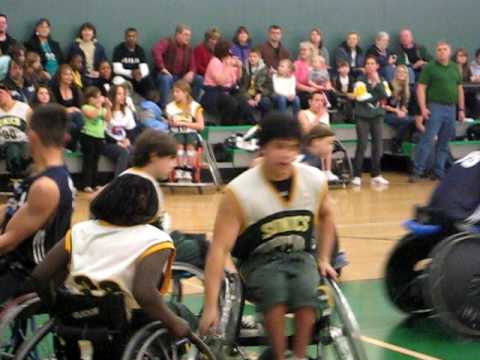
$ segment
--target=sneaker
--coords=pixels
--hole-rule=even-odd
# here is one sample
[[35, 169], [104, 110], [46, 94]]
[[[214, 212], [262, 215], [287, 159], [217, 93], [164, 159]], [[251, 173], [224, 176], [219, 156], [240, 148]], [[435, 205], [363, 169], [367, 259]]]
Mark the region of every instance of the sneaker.
[[389, 185], [389, 181], [384, 178], [384, 177], [380, 175], [371, 179], [372, 186], [373, 185]]
[[258, 322], [257, 321], [255, 316], [251, 315], [246, 315], [242, 317], [241, 322], [241, 326], [240, 333], [242, 337], [255, 337], [261, 335], [263, 329], [262, 325]]
[[183, 173], [182, 180], [185, 182], [192, 182], [192, 172], [189, 170], [185, 170], [181, 172]]
[[180, 182], [183, 178], [183, 170], [179, 169], [175, 169], [175, 180], [176, 182]]
[[352, 185], [357, 186], [361, 186], [362, 182], [362, 179], [359, 177], [354, 177], [352, 181], [351, 182]]
[[94, 191], [92, 187], [88, 186], [83, 188], [83, 192], [88, 193], [93, 193]]
[[331, 182], [339, 181], [339, 177], [334, 174], [330, 171], [326, 171], [325, 174], [327, 178], [328, 181]]

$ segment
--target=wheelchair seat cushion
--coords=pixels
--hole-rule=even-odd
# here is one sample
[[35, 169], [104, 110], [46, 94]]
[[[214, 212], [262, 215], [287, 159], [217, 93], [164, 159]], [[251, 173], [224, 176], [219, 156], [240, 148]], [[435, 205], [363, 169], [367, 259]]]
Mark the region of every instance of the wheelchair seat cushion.
[[264, 312], [268, 310], [273, 306], [279, 304], [286, 304], [289, 310], [292, 311], [304, 307], [312, 307], [317, 308], [319, 304], [318, 294], [317, 290], [320, 279], [317, 263], [314, 257], [310, 253], [299, 251], [290, 253], [280, 252], [274, 252], [270, 254], [262, 254], [253, 257], [241, 265], [240, 272], [245, 281], [245, 293], [246, 299], [255, 303], [258, 312]]

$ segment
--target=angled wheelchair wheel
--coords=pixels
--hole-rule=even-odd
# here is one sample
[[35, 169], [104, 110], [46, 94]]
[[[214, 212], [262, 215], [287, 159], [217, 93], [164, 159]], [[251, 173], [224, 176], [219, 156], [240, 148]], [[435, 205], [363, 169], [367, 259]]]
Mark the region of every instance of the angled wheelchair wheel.
[[332, 358], [342, 360], [350, 359], [351, 360], [366, 360], [367, 358], [363, 345], [357, 321], [347, 301], [336, 282], [327, 278], [326, 283], [330, 306], [329, 314], [320, 322], [319, 335], [319, 341], [317, 351], [317, 359]]
[[445, 234], [440, 234], [421, 236], [413, 234], [406, 234], [396, 245], [390, 254], [385, 269], [385, 287], [387, 296], [394, 305], [400, 310], [409, 314], [431, 313], [431, 307], [425, 303], [423, 292], [423, 283], [425, 279], [425, 275], [424, 271], [430, 260], [430, 252], [439, 241], [441, 241]]
[[48, 320], [48, 315], [44, 314], [42, 304], [36, 294], [31, 293], [19, 297], [5, 304], [0, 315], [0, 360], [12, 359], [13, 355], [22, 343], [27, 339]]
[[353, 168], [352, 163], [347, 151], [344, 147], [342, 143], [337, 140], [334, 144], [334, 149], [332, 155], [332, 169], [333, 173], [337, 175], [342, 182], [348, 183], [352, 180], [353, 176]]
[[59, 359], [55, 353], [54, 342], [54, 337], [52, 333], [54, 326], [54, 320], [50, 319], [39, 328], [20, 345], [13, 358], [15, 360], [40, 360]]
[[427, 271], [428, 275], [425, 288], [425, 296], [434, 309], [434, 316], [444, 328], [458, 335], [476, 339], [480, 339], [480, 263], [478, 259], [480, 252], [480, 234], [462, 233], [447, 238], [437, 245], [431, 253], [432, 262]]
[[139, 330], [129, 341], [122, 357], [122, 360], [155, 360], [159, 359], [166, 360], [175, 360], [179, 358], [193, 360], [200, 359], [217, 360], [206, 344], [201, 341], [196, 335], [192, 334], [186, 339], [177, 340], [172, 338], [161, 322], [152, 322]]

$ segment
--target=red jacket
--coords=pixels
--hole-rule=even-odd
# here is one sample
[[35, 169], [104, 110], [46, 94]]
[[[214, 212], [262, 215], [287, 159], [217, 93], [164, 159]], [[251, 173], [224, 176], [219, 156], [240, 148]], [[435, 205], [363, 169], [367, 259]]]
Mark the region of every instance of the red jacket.
[[196, 68], [197, 73], [200, 75], [204, 76], [207, 68], [208, 64], [213, 56], [213, 54], [211, 50], [203, 43], [197, 45], [194, 50], [193, 52]]
[[153, 56], [156, 68], [159, 72], [166, 68], [172, 75], [183, 76], [190, 71], [195, 72], [195, 63], [192, 50], [190, 46], [179, 46], [175, 40], [171, 38], [166, 38], [159, 41], [152, 49], [152, 56]]

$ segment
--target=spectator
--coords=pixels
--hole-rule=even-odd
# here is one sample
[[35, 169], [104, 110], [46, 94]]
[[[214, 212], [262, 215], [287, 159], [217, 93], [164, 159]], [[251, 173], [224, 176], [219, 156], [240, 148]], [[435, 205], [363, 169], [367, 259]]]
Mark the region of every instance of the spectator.
[[71, 68], [72, 72], [73, 80], [75, 84], [79, 89], [83, 89], [85, 83], [84, 78], [84, 71], [83, 56], [80, 54], [75, 54], [70, 57], [69, 64]]
[[7, 83], [0, 83], [0, 138], [2, 145], [2, 153], [5, 157], [7, 170], [13, 178], [23, 177], [26, 166], [27, 144], [28, 140], [27, 133], [27, 123], [31, 113], [31, 110], [28, 104], [15, 100], [12, 95], [12, 90]]
[[272, 107], [272, 103], [270, 98], [273, 92], [273, 86], [272, 79], [266, 66], [261, 57], [261, 50], [257, 48], [250, 51], [247, 63], [244, 65], [240, 82], [240, 90], [245, 98], [247, 99], [249, 106], [253, 109], [258, 109], [261, 113], [262, 117], [270, 111]]
[[398, 56], [389, 48], [390, 37], [387, 32], [381, 31], [376, 35], [375, 43], [366, 51], [366, 57], [371, 55], [375, 56], [380, 67], [379, 72], [381, 76], [390, 82], [393, 81], [396, 61]]
[[0, 55], [9, 55], [9, 51], [12, 45], [13, 45], [18, 42], [13, 38], [13, 37], [8, 34], [8, 19], [7, 15], [3, 14], [0, 14]]
[[92, 86], [85, 89], [85, 103], [82, 107], [82, 111], [85, 119], [85, 124], [83, 128], [80, 140], [81, 142], [83, 156], [82, 169], [82, 176], [83, 180], [82, 187], [84, 192], [92, 193], [94, 188], [98, 185], [97, 180], [98, 163], [100, 155], [103, 151], [105, 135], [105, 130], [106, 125], [111, 119], [111, 104], [109, 100], [103, 96], [98, 88]]
[[100, 62], [98, 69], [99, 76], [95, 82], [95, 86], [100, 89], [104, 98], [108, 96], [113, 85], [113, 81], [114, 79], [113, 75], [112, 68], [108, 60], [103, 60], [105, 61]]
[[240, 79], [242, 75], [242, 66], [240, 60], [232, 56], [230, 52], [230, 43], [220, 39], [215, 48], [214, 55], [209, 64], [205, 75], [204, 88], [205, 92], [202, 98], [202, 104], [207, 112], [219, 115], [221, 125], [235, 125], [254, 122], [246, 99], [239, 93], [237, 83]]
[[97, 32], [95, 27], [92, 23], [86, 22], [80, 28], [77, 37], [71, 46], [69, 52], [69, 59], [74, 55], [79, 54], [82, 56], [85, 81], [85, 85], [89, 86], [95, 83], [99, 76], [98, 70], [101, 62], [108, 59], [107, 58], [104, 47], [97, 41]]
[[475, 53], [475, 58], [470, 64], [470, 68], [472, 76], [471, 82], [476, 82], [476, 83], [480, 82], [480, 49], [477, 49]]
[[197, 74], [203, 77], [205, 76], [206, 69], [211, 59], [214, 55], [213, 54], [215, 47], [218, 41], [221, 37], [221, 31], [216, 27], [211, 27], [204, 35], [204, 41], [200, 44], [196, 46], [193, 52], [196, 69]]
[[133, 141], [133, 132], [136, 126], [134, 115], [127, 103], [128, 88], [124, 85], [114, 85], [110, 91], [111, 111], [111, 119], [107, 122], [105, 131], [106, 135], [106, 140], [102, 148], [102, 154], [111, 160], [115, 165], [114, 177], [118, 176], [125, 171], [128, 167], [131, 151], [132, 153], [131, 137]]
[[355, 110], [355, 117], [357, 137], [357, 144], [354, 162], [354, 178], [351, 183], [356, 186], [361, 186], [362, 183], [361, 176], [363, 168], [364, 155], [367, 148], [370, 133], [372, 146], [371, 163], [371, 181], [373, 185], [388, 185], [389, 183], [381, 174], [381, 158], [383, 154], [383, 125], [385, 114], [382, 104], [390, 95], [388, 85], [380, 76], [378, 72], [378, 64], [375, 56], [370, 56], [366, 58], [365, 67], [365, 74], [358, 78], [354, 88], [355, 99], [356, 103]]
[[352, 101], [354, 100], [353, 91], [354, 80], [350, 73], [350, 67], [348, 63], [349, 62], [341, 61], [337, 65], [337, 74], [334, 78], [332, 82], [335, 94], [335, 101], [337, 110], [336, 119], [337, 121], [344, 122], [346, 121], [353, 122], [353, 105]]
[[469, 64], [469, 55], [467, 50], [463, 48], [461, 48], [456, 50], [453, 57], [453, 61], [457, 64], [461, 75], [462, 75], [462, 81], [468, 84], [471, 80], [472, 76], [471, 70]]
[[144, 49], [138, 44], [138, 30], [134, 28], [128, 28], [125, 32], [125, 41], [115, 47], [113, 54], [113, 70], [115, 74], [121, 76], [132, 83], [134, 90], [142, 96], [145, 97], [148, 92], [155, 87], [151, 78]]
[[70, 121], [70, 127], [69, 131], [71, 139], [67, 147], [70, 151], [76, 151], [79, 138], [80, 138], [80, 133], [84, 125], [84, 120], [82, 114], [81, 108], [83, 101], [82, 93], [79, 87], [74, 83], [73, 72], [69, 64], [64, 64], [60, 66], [57, 76], [52, 83], [52, 92], [57, 102], [61, 105], [65, 107]]
[[296, 79], [294, 75], [295, 68], [291, 60], [287, 59], [280, 60], [277, 72], [272, 75], [274, 93], [272, 98], [276, 108], [281, 112], [286, 112], [289, 105], [292, 107], [292, 111], [295, 117], [300, 109], [300, 100], [296, 93]]
[[330, 55], [328, 50], [325, 45], [325, 42], [323, 34], [320, 29], [321, 28], [315, 27], [310, 32], [309, 39], [312, 44], [317, 51], [319, 56], [320, 54], [325, 60], [327, 67], [330, 67]]
[[23, 66], [25, 64], [26, 56], [26, 52], [25, 48], [21, 43], [17, 42], [16, 42], [11, 45], [11, 46], [8, 51], [9, 54], [11, 58], [15, 60]]
[[314, 55], [312, 59], [312, 65], [309, 71], [309, 86], [314, 87], [316, 91], [320, 91], [324, 93], [326, 97], [328, 107], [332, 107], [332, 105], [335, 101], [335, 96], [331, 81], [330, 80], [330, 76], [327, 65], [323, 56], [319, 55]]
[[234, 37], [233, 36], [233, 41], [231, 50], [233, 56], [239, 58], [243, 65], [247, 64], [248, 59], [251, 48], [251, 42], [252, 42], [249, 30], [244, 26], [240, 26], [237, 30]]
[[299, 49], [298, 59], [294, 62], [296, 85], [296, 93], [300, 100], [302, 108], [308, 108], [308, 100], [311, 94], [316, 91], [316, 88], [310, 85], [309, 75], [315, 50], [313, 46], [310, 42], [300, 42]]
[[392, 96], [387, 101], [383, 108], [386, 110], [385, 123], [396, 129], [396, 133], [392, 141], [392, 152], [395, 153], [401, 152], [401, 147], [402, 143], [410, 138], [415, 128], [415, 120], [413, 116], [409, 115], [408, 110], [408, 106], [410, 102], [410, 89], [409, 72], [407, 66], [403, 65], [398, 65], [395, 70], [393, 80], [391, 83]]
[[[435, 148], [435, 164], [432, 179], [438, 179], [444, 176], [446, 163], [449, 157], [449, 142], [455, 135], [456, 105], [458, 105], [458, 118], [462, 123], [465, 118], [464, 95], [461, 75], [456, 64], [450, 61], [451, 49], [448, 43], [441, 41], [436, 45], [436, 61], [427, 64], [424, 68], [419, 79], [417, 91], [418, 102], [422, 116], [426, 121], [426, 127], [415, 150], [414, 161], [414, 170], [409, 182], [416, 182], [426, 169], [427, 161], [434, 147]], [[435, 137], [437, 140], [434, 146]]]
[[196, 75], [196, 71], [195, 62], [192, 49], [190, 45], [191, 39], [191, 29], [186, 25], [177, 25], [174, 37], [170, 38], [165, 38], [161, 40], [153, 47], [152, 52], [157, 72], [158, 72], [157, 79], [161, 95], [160, 106], [165, 109], [173, 83], [181, 78], [185, 80], [192, 86], [192, 93], [195, 99], [199, 98], [202, 85], [200, 77]]
[[[327, 107], [327, 103], [325, 95], [321, 92], [314, 92], [309, 99], [309, 108], [305, 110], [301, 110], [298, 115], [298, 119], [301, 125], [304, 135], [308, 134], [316, 126], [320, 124], [330, 128], [330, 119]], [[322, 158], [322, 170], [324, 170], [327, 177], [328, 181], [338, 181], [339, 179], [336, 175], [332, 173], [332, 153], [331, 151]]]
[[12, 58], [10, 62], [7, 76], [3, 82], [9, 87], [12, 96], [15, 100], [20, 101], [25, 103], [29, 103], [32, 99], [35, 91], [34, 86], [25, 79], [24, 75], [24, 71], [23, 64], [19, 60]]
[[196, 165], [197, 157], [197, 151], [199, 147], [199, 136], [196, 134], [204, 129], [203, 109], [200, 104], [192, 99], [190, 86], [185, 80], [179, 80], [173, 86], [173, 101], [167, 105], [166, 110], [167, 117], [170, 124], [170, 128], [177, 142], [177, 166], [175, 170], [175, 180], [191, 182], [193, 178], [193, 172]]
[[32, 101], [32, 108], [34, 109], [39, 106], [49, 104], [55, 102], [54, 96], [50, 88], [45, 84], [41, 84], [37, 87], [36, 88], [34, 97]]
[[282, 37], [282, 30], [280, 26], [276, 25], [271, 25], [269, 28], [268, 38], [266, 42], [261, 46], [261, 52], [262, 58], [268, 67], [272, 70], [276, 70], [278, 67], [281, 60], [290, 58], [290, 53], [287, 48], [284, 47], [281, 41]]
[[350, 71], [353, 77], [356, 78], [364, 73], [364, 54], [362, 48], [359, 46], [360, 38], [359, 34], [356, 32], [349, 32], [346, 37], [346, 40], [339, 45], [335, 52], [334, 56], [335, 60], [335, 64], [337, 64], [341, 61], [346, 61], [350, 66]]
[[26, 58], [24, 70], [24, 76], [27, 82], [37, 87], [39, 83], [46, 83], [51, 80], [51, 76], [48, 72], [43, 69], [41, 62], [41, 58], [39, 54], [35, 52], [28, 52]]
[[59, 43], [51, 38], [51, 24], [49, 20], [45, 18], [42, 18], [36, 23], [34, 32], [29, 41], [25, 43], [25, 46], [28, 51], [33, 51], [40, 55], [43, 68], [52, 76], [56, 74], [58, 67], [64, 62], [63, 54]]
[[161, 108], [156, 104], [159, 103], [160, 97], [158, 90], [152, 90], [147, 93], [145, 100], [141, 101], [139, 107], [138, 118], [142, 125], [148, 128], [152, 128], [164, 132], [168, 132], [168, 124], [166, 120], [163, 116]]
[[423, 68], [431, 59], [431, 55], [429, 54], [427, 48], [419, 44], [415, 43], [413, 35], [410, 29], [405, 28], [400, 31], [400, 45], [397, 50], [397, 64], [399, 65], [403, 64], [413, 69], [415, 76], [415, 82]]

